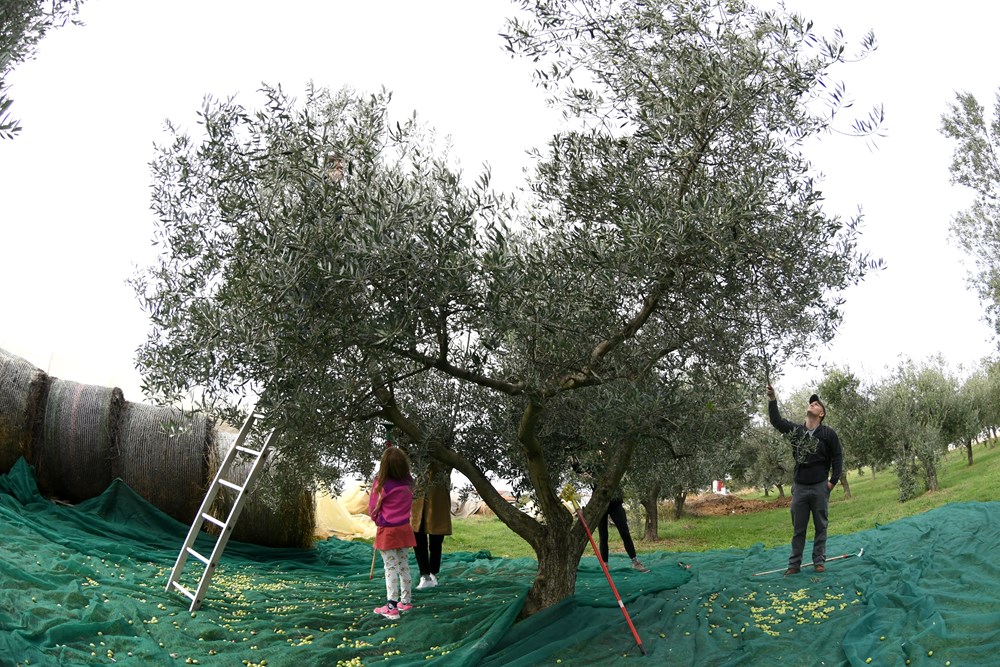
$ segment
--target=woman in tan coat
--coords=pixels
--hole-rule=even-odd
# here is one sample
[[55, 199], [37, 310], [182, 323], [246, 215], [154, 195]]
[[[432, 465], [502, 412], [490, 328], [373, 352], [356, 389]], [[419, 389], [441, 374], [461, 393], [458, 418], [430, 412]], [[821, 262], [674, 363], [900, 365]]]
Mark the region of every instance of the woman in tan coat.
[[420, 573], [420, 580], [416, 588], [421, 589], [432, 588], [438, 584], [437, 578], [440, 568], [444, 536], [452, 534], [450, 485], [450, 469], [443, 468], [433, 462], [421, 482], [415, 490], [411, 514], [411, 525], [416, 540], [415, 553]]

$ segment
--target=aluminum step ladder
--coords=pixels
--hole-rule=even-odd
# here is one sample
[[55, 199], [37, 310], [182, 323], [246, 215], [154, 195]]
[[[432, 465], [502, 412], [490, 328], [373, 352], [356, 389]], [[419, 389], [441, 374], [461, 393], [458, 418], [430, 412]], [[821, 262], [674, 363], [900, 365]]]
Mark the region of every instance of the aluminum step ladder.
[[[191, 601], [190, 612], [200, 608], [222, 554], [232, 533], [233, 528], [246, 502], [248, 493], [252, 490], [264, 468], [275, 434], [274, 429], [264, 433], [259, 450], [248, 446], [248, 439], [262, 415], [251, 410], [232, 445], [224, 457], [189, 530], [166, 585], [166, 592], [176, 589]], [[210, 556], [206, 556], [193, 549], [206, 521], [221, 529]], [[190, 555], [205, 566], [195, 592], [180, 583], [181, 574]], [[236, 492], [236, 497], [227, 517], [221, 519], [209, 513], [222, 487]], [[242, 484], [232, 481], [235, 463], [248, 463], [246, 479]]]

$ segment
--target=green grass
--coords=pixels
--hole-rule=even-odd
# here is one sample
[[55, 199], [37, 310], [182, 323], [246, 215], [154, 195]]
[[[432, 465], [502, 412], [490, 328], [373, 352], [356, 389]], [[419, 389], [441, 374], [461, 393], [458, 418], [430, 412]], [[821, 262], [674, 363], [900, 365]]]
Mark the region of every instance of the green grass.
[[[845, 500], [842, 486], [838, 486], [831, 497], [829, 534], [834, 535], [847, 534], [869, 529], [950, 503], [1000, 500], [1000, 447], [989, 448], [977, 444], [974, 448], [974, 466], [968, 467], [965, 449], [954, 450], [940, 461], [938, 471], [939, 491], [925, 493], [905, 503], [898, 503], [897, 477], [890, 471], [881, 471], [873, 481], [868, 470], [863, 477], [853, 470], [848, 476], [853, 498]], [[791, 523], [787, 506], [753, 513], [712, 517], [683, 516], [677, 521], [668, 518], [669, 512], [661, 507], [657, 542], [636, 540], [637, 551], [642, 552], [667, 550], [678, 552], [744, 548], [760, 543], [769, 548], [787, 544], [791, 537]], [[528, 544], [494, 517], [477, 517], [453, 520], [453, 535], [445, 539], [444, 552], [489, 550], [493, 556], [507, 558], [534, 557], [534, 553]], [[610, 547], [613, 552], [623, 550], [617, 532], [613, 528], [610, 532]], [[630, 513], [630, 527], [635, 540], [642, 532], [642, 524]], [[758, 493], [739, 493], [742, 498], [775, 500], [773, 493], [768, 499]]]
[[453, 534], [445, 538], [443, 545], [443, 552], [475, 552], [486, 549], [495, 557], [507, 558], [534, 557], [535, 555], [528, 543], [492, 515], [486, 516], [472, 516], [465, 518], [453, 518]]

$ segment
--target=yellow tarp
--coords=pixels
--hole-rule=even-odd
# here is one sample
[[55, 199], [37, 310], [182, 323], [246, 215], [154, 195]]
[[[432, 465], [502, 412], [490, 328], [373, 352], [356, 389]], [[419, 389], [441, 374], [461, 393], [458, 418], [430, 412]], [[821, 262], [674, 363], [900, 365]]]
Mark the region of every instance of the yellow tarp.
[[[344, 540], [362, 539], [373, 540], [375, 536], [375, 525], [368, 516], [369, 487], [365, 482], [352, 481], [347, 483], [342, 493], [337, 496], [332, 496], [328, 493], [318, 492], [315, 497], [316, 503], [316, 519], [315, 536], [320, 539], [335, 537]], [[456, 517], [467, 517], [481, 512], [485, 507], [483, 501], [475, 494], [462, 501], [457, 493], [452, 492], [452, 515]], [[572, 506], [567, 503], [567, 508], [572, 511]]]
[[366, 488], [358, 483], [345, 490], [341, 495], [335, 497], [326, 492], [318, 492], [315, 497], [316, 503], [316, 513], [315, 536], [320, 539], [335, 537], [342, 540], [374, 540], [376, 527], [367, 514], [368, 506], [368, 493]]

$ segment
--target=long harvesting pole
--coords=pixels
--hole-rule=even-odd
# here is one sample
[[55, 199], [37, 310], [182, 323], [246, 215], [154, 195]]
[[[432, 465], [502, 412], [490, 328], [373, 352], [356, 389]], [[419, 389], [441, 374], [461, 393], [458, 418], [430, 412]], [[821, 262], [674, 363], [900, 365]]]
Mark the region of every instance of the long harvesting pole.
[[587, 535], [591, 545], [617, 601], [635, 640], [642, 654], [646, 655], [645, 649], [634, 625], [626, 609], [619, 593], [613, 581], [604, 559], [601, 557], [599, 549], [587, 524], [584, 518], [580, 507], [576, 499], [576, 492], [568, 483], [564, 488], [562, 497], [571, 501], [575, 511]]
[[[864, 552], [864, 548], [861, 548], [858, 554], [850, 553], [826, 559], [824, 562], [830, 562], [855, 557], [860, 558]], [[785, 571], [785, 567], [761, 572], [753, 574], [753, 576], [760, 576]], [[811, 567], [816, 564], [811, 563], [803, 564], [803, 567]]]

